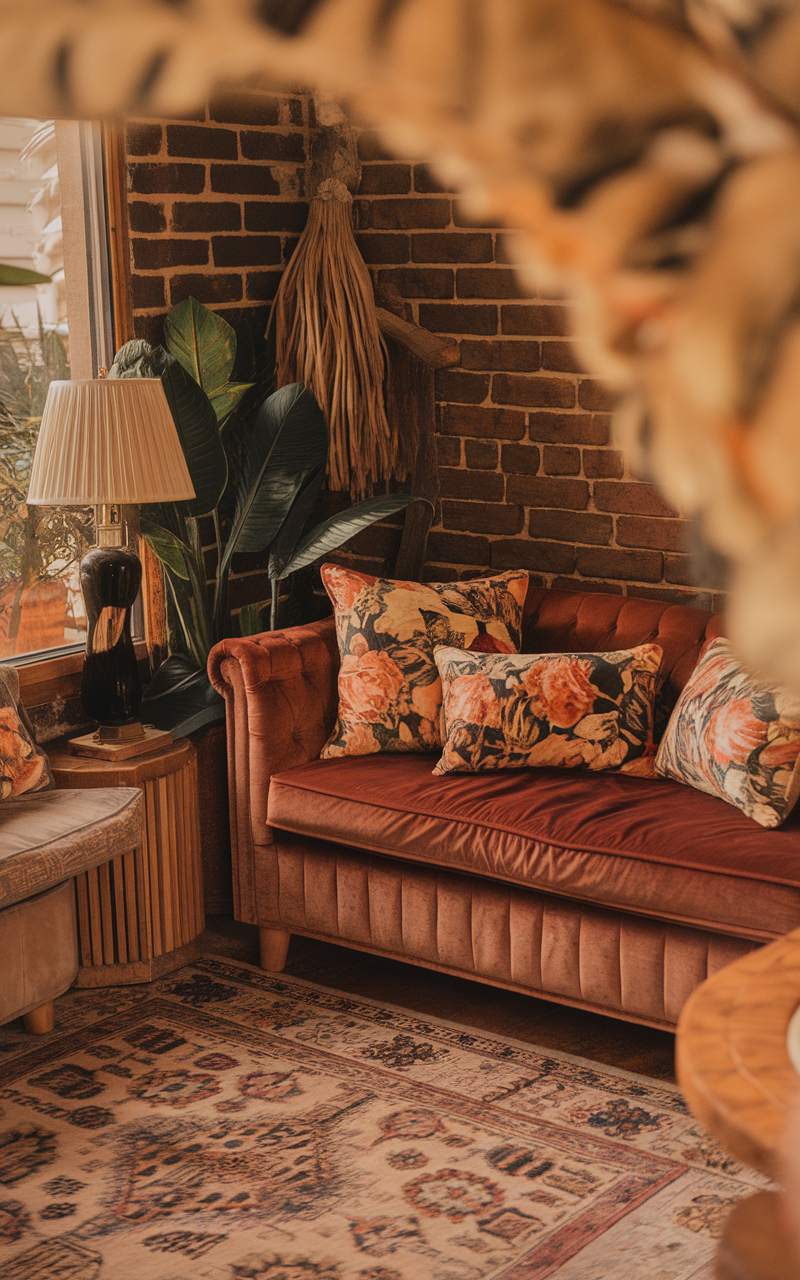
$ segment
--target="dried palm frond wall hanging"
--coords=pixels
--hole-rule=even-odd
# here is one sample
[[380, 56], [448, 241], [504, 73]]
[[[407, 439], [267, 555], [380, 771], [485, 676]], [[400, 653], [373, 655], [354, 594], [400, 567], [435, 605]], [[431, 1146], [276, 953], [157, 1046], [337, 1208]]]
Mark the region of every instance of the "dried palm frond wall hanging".
[[323, 180], [311, 204], [308, 221], [279, 286], [269, 323], [274, 323], [278, 365], [278, 386], [300, 380], [310, 388], [326, 415], [330, 437], [328, 484], [333, 491], [349, 491], [354, 500], [370, 494], [375, 484], [393, 478], [398, 464], [398, 444], [389, 427], [384, 405], [385, 349], [378, 325], [370, 277], [356, 244], [352, 224], [352, 198], [345, 184], [334, 177]]

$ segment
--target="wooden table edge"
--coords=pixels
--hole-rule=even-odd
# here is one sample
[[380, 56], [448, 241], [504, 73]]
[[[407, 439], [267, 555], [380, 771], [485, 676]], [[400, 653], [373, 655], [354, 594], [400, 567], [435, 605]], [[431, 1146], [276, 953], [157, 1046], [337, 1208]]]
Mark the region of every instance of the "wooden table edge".
[[789, 1104], [800, 1089], [800, 1079], [789, 1058], [787, 1039], [788, 1024], [800, 1003], [800, 928], [773, 943], [752, 952], [713, 975], [692, 993], [679, 1018], [676, 1045], [677, 1076], [689, 1107], [706, 1129], [733, 1155], [772, 1178], [778, 1176], [780, 1139], [785, 1127]]

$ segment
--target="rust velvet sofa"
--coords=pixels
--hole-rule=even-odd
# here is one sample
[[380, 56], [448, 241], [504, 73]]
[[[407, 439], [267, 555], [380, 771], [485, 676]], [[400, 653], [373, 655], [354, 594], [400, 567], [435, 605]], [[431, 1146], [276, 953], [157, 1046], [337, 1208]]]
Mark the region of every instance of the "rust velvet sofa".
[[[800, 823], [794, 815], [779, 830], [766, 830], [727, 803], [668, 780], [551, 769], [431, 776], [436, 756], [388, 754], [317, 760], [336, 717], [338, 655], [332, 618], [309, 626], [222, 642], [210, 655], [211, 680], [226, 699], [235, 915], [261, 928], [263, 967], [280, 969], [294, 932], [658, 1027], [673, 1028], [687, 996], [706, 976], [759, 945], [800, 925]], [[686, 607], [613, 595], [552, 590], [529, 587], [524, 613], [523, 652], [609, 651], [652, 641], [662, 645], [664, 680], [657, 709], [662, 725], [707, 640], [722, 633], [720, 617]]]

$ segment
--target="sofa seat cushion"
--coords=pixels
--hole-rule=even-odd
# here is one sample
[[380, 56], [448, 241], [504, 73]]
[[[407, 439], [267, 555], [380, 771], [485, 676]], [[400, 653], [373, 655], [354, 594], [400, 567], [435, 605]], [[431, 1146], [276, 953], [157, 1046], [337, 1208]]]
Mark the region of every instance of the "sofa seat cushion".
[[723, 801], [668, 780], [652, 780], [611, 773], [591, 774], [551, 769], [433, 777], [433, 755], [355, 757], [315, 762], [272, 776], [267, 821], [275, 828], [384, 855], [494, 878], [604, 906], [759, 939], [777, 937], [800, 924], [800, 820], [795, 812], [780, 830], [767, 831]]

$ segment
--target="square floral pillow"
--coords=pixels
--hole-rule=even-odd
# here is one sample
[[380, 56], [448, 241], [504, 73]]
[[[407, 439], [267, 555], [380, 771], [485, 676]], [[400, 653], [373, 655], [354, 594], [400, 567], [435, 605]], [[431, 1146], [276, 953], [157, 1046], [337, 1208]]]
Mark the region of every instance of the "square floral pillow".
[[656, 772], [716, 796], [737, 807], [764, 827], [776, 827], [788, 816], [800, 793], [800, 698], [776, 686], [766, 685], [751, 675], [734, 656], [727, 640], [721, 637], [708, 644], [678, 700], [657, 753]]
[[19, 696], [19, 679], [16, 667], [0, 664], [0, 799], [6, 799], [26, 793], [52, 788], [53, 782], [47, 757], [36, 744], [31, 725]]
[[449, 647], [436, 648], [435, 657], [443, 682], [444, 749], [433, 773], [490, 771], [495, 769], [545, 766], [596, 770], [615, 770], [652, 777], [653, 711], [662, 651], [659, 645], [646, 644], [630, 650], [598, 654], [504, 655], [475, 655]]
[[469, 651], [515, 653], [520, 648], [522, 609], [528, 585], [528, 572], [511, 571], [489, 578], [449, 584], [422, 584], [374, 577], [327, 563], [322, 569], [322, 579], [334, 606], [337, 637], [342, 660], [339, 676], [339, 717], [333, 732], [322, 753], [322, 758], [383, 752], [431, 751], [441, 746], [439, 723], [442, 699], [441, 683], [433, 654], [434, 644], [450, 644]]

